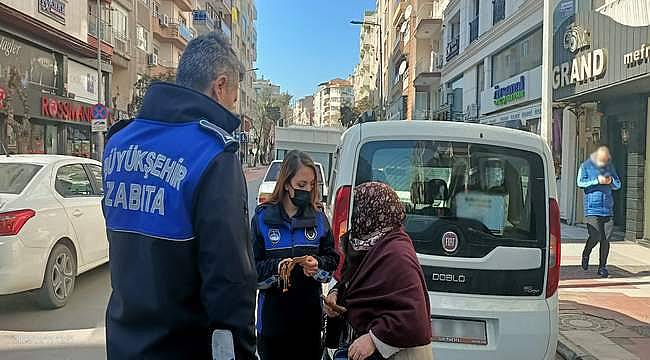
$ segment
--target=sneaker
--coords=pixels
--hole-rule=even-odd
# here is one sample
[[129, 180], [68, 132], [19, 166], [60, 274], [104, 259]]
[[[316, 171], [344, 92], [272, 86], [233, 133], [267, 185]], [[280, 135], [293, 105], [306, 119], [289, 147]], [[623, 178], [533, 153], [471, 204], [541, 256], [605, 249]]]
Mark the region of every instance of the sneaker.
[[598, 275], [602, 277], [603, 278], [608, 278], [609, 274], [607, 269], [604, 267], [600, 267], [598, 271]]
[[588, 270], [589, 262], [589, 257], [587, 256], [583, 256], [582, 259], [582, 268], [585, 272], [586, 271]]

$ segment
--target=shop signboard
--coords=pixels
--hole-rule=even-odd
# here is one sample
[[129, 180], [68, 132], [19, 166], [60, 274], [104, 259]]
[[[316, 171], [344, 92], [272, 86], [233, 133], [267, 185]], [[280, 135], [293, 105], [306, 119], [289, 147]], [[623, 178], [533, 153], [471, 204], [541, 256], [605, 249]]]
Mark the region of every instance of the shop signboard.
[[94, 104], [97, 102], [98, 96], [97, 92], [99, 87], [97, 81], [97, 70], [77, 62], [70, 60], [67, 63], [67, 87], [68, 93], [74, 94], [76, 100], [90, 104]]
[[584, 94], [618, 83], [650, 74], [650, 23], [643, 23], [645, 14], [634, 13], [634, 7], [614, 4], [597, 9], [593, 8], [590, 1], [560, 0], [555, 2], [553, 31], [553, 97], [555, 101], [560, 101]]
[[62, 24], [65, 24], [65, 19], [66, 3], [61, 0], [38, 0], [38, 9], [39, 13], [43, 14], [52, 19]]
[[44, 89], [51, 90], [56, 89], [56, 76], [58, 64], [53, 52], [32, 45], [8, 33], [0, 31], [0, 83], [7, 83], [9, 75], [14, 68], [20, 74], [23, 87], [30, 85], [36, 86]]
[[541, 65], [531, 70], [522, 73], [496, 84], [491, 88], [481, 93], [481, 114], [485, 115], [495, 113], [523, 103], [528, 103], [532, 101], [541, 99], [541, 82], [542, 76]]

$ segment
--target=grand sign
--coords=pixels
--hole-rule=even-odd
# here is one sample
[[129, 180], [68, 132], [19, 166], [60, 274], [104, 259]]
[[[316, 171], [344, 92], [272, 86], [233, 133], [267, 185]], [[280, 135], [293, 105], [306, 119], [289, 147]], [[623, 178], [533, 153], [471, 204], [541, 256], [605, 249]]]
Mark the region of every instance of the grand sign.
[[593, 51], [584, 53], [577, 56], [570, 62], [565, 62], [553, 68], [553, 88], [556, 89], [578, 83], [592, 81], [605, 75], [607, 68], [607, 49], [597, 49]]

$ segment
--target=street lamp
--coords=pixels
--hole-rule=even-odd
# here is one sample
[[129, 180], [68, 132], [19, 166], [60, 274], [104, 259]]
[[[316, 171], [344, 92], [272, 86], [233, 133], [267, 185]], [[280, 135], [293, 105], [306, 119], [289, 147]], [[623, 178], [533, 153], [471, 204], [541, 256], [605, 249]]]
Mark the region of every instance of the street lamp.
[[380, 119], [383, 120], [384, 110], [383, 78], [383, 33], [381, 24], [377, 22], [359, 21], [350, 21], [351, 24], [358, 25], [364, 25], [376, 27], [379, 29], [379, 66], [380, 68], [379, 73], [380, 81], [379, 85], [380, 97]]

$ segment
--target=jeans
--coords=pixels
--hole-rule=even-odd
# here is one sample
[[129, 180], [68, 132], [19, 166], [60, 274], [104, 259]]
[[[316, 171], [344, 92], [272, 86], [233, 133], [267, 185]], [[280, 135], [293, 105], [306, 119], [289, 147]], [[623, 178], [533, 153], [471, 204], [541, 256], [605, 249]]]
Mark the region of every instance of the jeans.
[[599, 255], [599, 268], [606, 267], [610, 244], [609, 244], [613, 231], [613, 217], [587, 216], [586, 221], [589, 237], [585, 245], [582, 256], [585, 257], [589, 257], [593, 248], [600, 242]]

